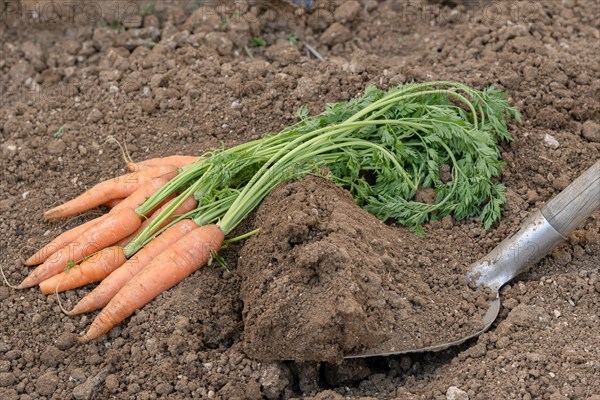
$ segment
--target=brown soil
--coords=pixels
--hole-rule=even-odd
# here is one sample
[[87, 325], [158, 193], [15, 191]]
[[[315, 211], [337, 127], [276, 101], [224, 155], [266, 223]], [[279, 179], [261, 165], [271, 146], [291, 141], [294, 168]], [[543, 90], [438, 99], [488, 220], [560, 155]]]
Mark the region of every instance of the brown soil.
[[487, 296], [483, 290], [474, 291], [467, 287], [463, 265], [435, 259], [435, 244], [429, 239], [419, 239], [406, 229], [389, 227], [355, 205], [350, 194], [321, 178], [309, 177], [304, 180], [287, 184], [274, 191], [258, 209], [255, 224], [262, 231], [247, 242], [240, 254], [238, 270], [242, 278], [241, 297], [244, 303], [244, 351], [250, 356], [259, 360], [340, 361], [343, 357], [368, 351], [373, 354], [427, 347], [454, 341], [482, 329], [481, 320], [487, 308]]
[[[93, 2], [95, 9], [69, 11], [67, 1], [21, 1], [0, 0], [0, 103], [0, 193], [1, 263], [13, 283], [26, 275], [21, 258], [62, 231], [92, 217], [92, 213], [67, 221], [43, 223], [42, 211], [77, 194], [98, 181], [124, 172], [117, 147], [104, 143], [109, 133], [127, 144], [134, 160], [176, 153], [197, 154], [213, 147], [236, 144], [291, 124], [301, 104], [318, 113], [325, 103], [347, 99], [360, 93], [369, 82], [387, 87], [398, 82], [451, 79], [480, 88], [492, 83], [504, 89], [524, 115], [524, 123], [510, 127], [516, 141], [502, 146], [502, 157], [507, 163], [501, 178], [508, 188], [506, 209], [501, 222], [485, 232], [477, 220], [436, 222], [426, 225], [427, 240], [417, 240], [401, 228], [381, 225], [382, 242], [403, 238], [385, 252], [406, 252], [390, 258], [413, 274], [418, 264], [431, 271], [438, 266], [457, 274], [517, 228], [522, 221], [600, 157], [600, 10], [594, 0], [524, 2], [456, 1], [316, 1], [324, 7], [304, 14], [280, 2], [245, 2], [198, 9], [194, 2], [160, 1], [151, 10], [133, 2]], [[257, 361], [249, 345], [262, 343], [248, 318], [250, 301], [245, 270], [237, 270], [238, 256], [260, 251], [252, 246], [260, 236], [225, 251], [232, 273], [216, 267], [205, 268], [143, 308], [103, 340], [83, 346], [74, 346], [73, 337], [86, 329], [92, 316], [68, 317], [61, 314], [55, 298], [42, 296], [35, 289], [19, 292], [0, 286], [0, 399], [210, 398], [237, 399], [443, 398], [598, 399], [600, 366], [599, 312], [600, 306], [600, 216], [597, 212], [565, 243], [502, 292], [503, 304], [498, 322], [480, 338], [443, 352], [330, 363]], [[339, 226], [360, 220], [379, 238], [378, 226], [350, 206], [341, 210], [329, 198], [315, 197], [315, 204], [331, 205], [332, 211], [315, 222], [315, 233], [340, 218]], [[300, 241], [294, 248], [270, 255], [290, 266], [302, 247], [327, 249], [327, 235], [314, 242]], [[353, 349], [352, 341], [335, 341], [329, 360]], [[90, 290], [86, 288], [62, 296], [67, 307]], [[322, 63], [306, 51], [305, 42], [326, 58]], [[324, 281], [322, 265], [304, 270]], [[358, 258], [376, 250], [366, 248], [347, 251]], [[252, 37], [264, 38], [267, 47], [252, 47]], [[359, 272], [353, 259], [344, 264], [348, 271]], [[308, 193], [304, 183], [294, 183], [298, 193]], [[305, 359], [321, 350], [306, 348]], [[276, 315], [274, 303], [263, 312]], [[299, 211], [317, 208], [298, 203]], [[271, 212], [263, 206], [259, 214], [264, 218]], [[299, 39], [295, 45], [288, 40], [293, 32]], [[287, 271], [288, 276], [299, 277], [300, 271]], [[281, 204], [298, 204], [282, 197]], [[318, 183], [319, 190], [334, 190]], [[550, 134], [559, 144], [545, 140]]]

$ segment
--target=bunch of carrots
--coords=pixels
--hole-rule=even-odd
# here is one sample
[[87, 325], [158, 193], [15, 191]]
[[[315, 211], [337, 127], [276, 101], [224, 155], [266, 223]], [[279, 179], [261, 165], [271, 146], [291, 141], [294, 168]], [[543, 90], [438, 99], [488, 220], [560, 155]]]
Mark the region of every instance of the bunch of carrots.
[[[372, 86], [367, 88], [364, 95], [346, 102], [328, 105], [321, 115], [309, 116], [304, 108], [298, 112], [299, 122], [277, 133], [227, 149], [217, 149], [199, 156], [172, 156], [128, 164], [129, 174], [100, 183], [76, 198], [46, 212], [43, 217], [50, 220], [72, 216], [101, 205], [111, 207], [108, 213], [61, 234], [26, 260], [28, 266], [39, 265], [15, 288], [24, 289], [39, 285], [44, 294], [61, 292], [96, 282], [101, 282], [66, 314], [73, 315], [102, 309], [80, 341], [86, 342], [101, 336], [160, 294], [212, 260], [224, 263], [217, 253], [223, 245], [253, 235], [255, 231], [233, 238], [227, 237], [253, 209], [280, 183], [312, 173], [322, 175], [350, 191], [357, 203], [383, 220], [392, 219], [422, 235], [421, 225], [429, 219], [453, 214], [459, 219], [479, 215], [486, 228], [499, 218], [504, 200], [504, 186], [493, 181], [500, 173], [502, 162], [499, 158], [498, 139], [510, 140], [505, 119], [520, 116], [506, 101], [504, 94], [492, 87], [481, 92], [452, 81], [402, 85], [385, 91]], [[437, 199], [430, 204], [413, 201], [418, 189], [432, 187]], [[451, 165], [452, 180], [443, 182], [440, 170], [443, 165]]]

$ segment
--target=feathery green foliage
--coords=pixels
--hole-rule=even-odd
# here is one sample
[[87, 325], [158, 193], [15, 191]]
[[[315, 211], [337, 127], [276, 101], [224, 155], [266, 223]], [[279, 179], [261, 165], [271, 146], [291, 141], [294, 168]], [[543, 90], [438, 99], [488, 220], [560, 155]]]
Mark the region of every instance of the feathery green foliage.
[[[299, 177], [318, 168], [327, 168], [331, 179], [339, 185], [349, 190], [359, 205], [383, 220], [393, 219], [422, 235], [422, 224], [431, 218], [441, 218], [452, 213], [459, 220], [479, 214], [485, 227], [489, 228], [501, 215], [501, 207], [505, 200], [503, 186], [492, 179], [499, 176], [503, 164], [499, 157], [498, 140], [511, 140], [506, 124], [506, 118], [519, 118], [519, 113], [508, 105], [504, 93], [492, 87], [480, 92], [453, 82], [434, 82], [430, 83], [404, 85], [385, 91], [373, 86], [367, 88], [363, 96], [345, 102], [328, 105], [323, 113], [311, 118], [304, 107], [297, 114], [301, 122], [281, 132], [293, 139], [267, 162], [243, 189], [239, 197], [220, 223], [226, 230], [229, 224], [237, 225], [272, 188], [281, 182], [282, 171], [294, 170]], [[434, 188], [436, 200], [432, 205], [413, 201], [418, 188]], [[452, 178], [449, 182], [442, 182], [439, 169], [445, 164], [451, 166]]]
[[[299, 122], [275, 134], [228, 149], [216, 149], [203, 155], [198, 162], [183, 169], [180, 174], [138, 209], [140, 213], [153, 208], [174, 192], [183, 192], [167, 211], [142, 233], [135, 242], [144, 243], [155, 234], [156, 229], [188, 195], [194, 194], [200, 206], [193, 215], [197, 223], [209, 223], [216, 220], [225, 234], [229, 233], [280, 183], [312, 173], [319, 173], [351, 192], [357, 204], [383, 220], [394, 220], [422, 235], [422, 226], [426, 221], [452, 215], [458, 220], [478, 215], [486, 229], [500, 218], [505, 197], [503, 185], [496, 182], [502, 167], [498, 145], [499, 140], [512, 140], [507, 128], [506, 119], [521, 117], [518, 111], [508, 105], [505, 94], [494, 87], [479, 91], [455, 82], [430, 82], [404, 85], [385, 90], [369, 85], [363, 95], [348, 101], [327, 105], [325, 111], [315, 116], [309, 116], [306, 107], [297, 111]], [[431, 204], [414, 201], [417, 191], [429, 188], [435, 192], [435, 201]], [[442, 166], [450, 166], [451, 180], [441, 178]]]

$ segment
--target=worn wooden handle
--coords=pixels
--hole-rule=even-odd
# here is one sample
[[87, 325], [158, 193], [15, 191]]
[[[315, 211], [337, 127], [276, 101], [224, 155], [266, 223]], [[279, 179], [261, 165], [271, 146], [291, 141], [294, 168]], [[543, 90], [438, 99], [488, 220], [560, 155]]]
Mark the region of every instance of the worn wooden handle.
[[542, 209], [541, 212], [551, 225], [561, 234], [566, 237], [581, 223], [587, 219], [594, 211], [600, 207], [600, 161], [599, 160], [561, 192], [547, 203]]

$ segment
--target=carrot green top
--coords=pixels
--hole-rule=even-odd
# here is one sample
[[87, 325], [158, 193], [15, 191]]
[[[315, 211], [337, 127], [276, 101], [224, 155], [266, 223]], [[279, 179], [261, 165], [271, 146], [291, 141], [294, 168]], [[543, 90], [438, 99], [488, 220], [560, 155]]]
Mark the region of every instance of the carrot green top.
[[[227, 149], [216, 149], [201, 156], [198, 162], [182, 169], [180, 174], [136, 210], [141, 214], [155, 207], [172, 193], [181, 192], [180, 197], [130, 245], [129, 252], [134, 252], [156, 234], [156, 229], [188, 195], [194, 194], [199, 203], [198, 209], [184, 217], [193, 217], [198, 224], [216, 222], [226, 236], [250, 213], [275, 186], [287, 180], [301, 177], [309, 173], [319, 173], [350, 191], [358, 204], [382, 220], [393, 219], [419, 234], [423, 233], [421, 225], [432, 217], [437, 219], [452, 214], [458, 219], [479, 215], [486, 229], [499, 218], [505, 198], [503, 185], [492, 180], [499, 175], [503, 163], [500, 159], [498, 140], [512, 140], [507, 129], [506, 118], [520, 118], [518, 111], [508, 105], [505, 94], [493, 87], [479, 91], [455, 82], [430, 82], [400, 85], [386, 91], [373, 86], [367, 87], [363, 96], [344, 102], [327, 105], [326, 110], [317, 116], [309, 116], [305, 107], [298, 112], [299, 122], [274, 135], [267, 135], [260, 139]], [[413, 200], [418, 188], [434, 188], [436, 199], [432, 205]], [[450, 167], [451, 179], [442, 179], [441, 170], [444, 165]]]

